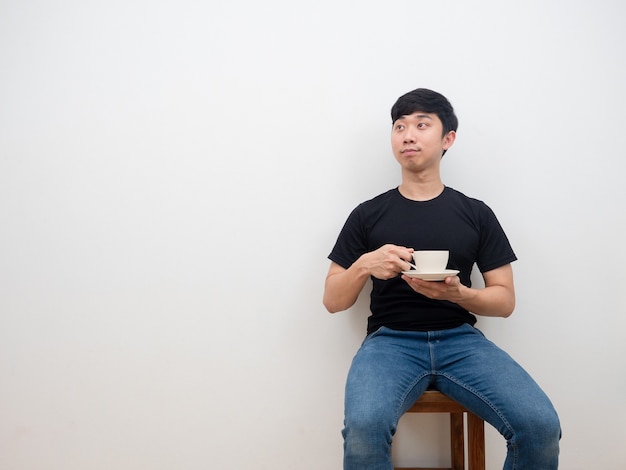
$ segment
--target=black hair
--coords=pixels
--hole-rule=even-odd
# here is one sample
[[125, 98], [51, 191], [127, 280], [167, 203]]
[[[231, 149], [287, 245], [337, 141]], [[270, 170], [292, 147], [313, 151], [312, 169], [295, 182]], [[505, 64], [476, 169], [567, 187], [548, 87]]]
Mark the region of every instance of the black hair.
[[423, 88], [419, 88], [405, 94], [398, 99], [391, 110], [392, 125], [400, 117], [412, 114], [419, 111], [426, 113], [436, 114], [442, 123], [444, 136], [451, 131], [456, 131], [458, 126], [458, 120], [451, 104], [446, 97], [434, 91]]

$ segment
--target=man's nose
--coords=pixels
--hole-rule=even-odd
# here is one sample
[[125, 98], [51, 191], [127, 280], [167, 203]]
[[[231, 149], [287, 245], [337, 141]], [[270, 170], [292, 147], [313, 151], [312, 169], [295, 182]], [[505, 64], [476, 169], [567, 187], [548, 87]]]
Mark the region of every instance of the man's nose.
[[404, 138], [403, 139], [404, 143], [414, 143], [415, 141], [415, 137], [413, 132], [409, 129], [407, 129], [404, 134]]

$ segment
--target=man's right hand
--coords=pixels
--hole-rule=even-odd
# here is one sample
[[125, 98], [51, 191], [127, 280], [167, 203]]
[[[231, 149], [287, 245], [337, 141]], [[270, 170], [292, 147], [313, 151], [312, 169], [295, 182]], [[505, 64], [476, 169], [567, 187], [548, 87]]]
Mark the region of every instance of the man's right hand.
[[364, 254], [347, 269], [334, 262], [331, 263], [326, 279], [323, 302], [328, 311], [332, 313], [344, 310], [352, 306], [357, 299], [360, 292], [370, 276], [383, 280], [394, 278], [402, 271], [410, 269], [410, 265], [407, 261], [412, 259], [413, 249], [395, 245], [387, 244], [374, 251]]
[[362, 264], [373, 277], [383, 280], [394, 278], [403, 271], [410, 270], [410, 263], [414, 249], [391, 244], [387, 244], [374, 251], [364, 254], [356, 263]]

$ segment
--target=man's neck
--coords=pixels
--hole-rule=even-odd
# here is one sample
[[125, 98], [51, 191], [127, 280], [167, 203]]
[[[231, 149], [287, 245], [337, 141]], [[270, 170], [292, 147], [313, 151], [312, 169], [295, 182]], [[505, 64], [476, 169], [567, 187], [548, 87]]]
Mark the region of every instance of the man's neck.
[[433, 199], [440, 195], [444, 189], [444, 185], [440, 179], [436, 179], [428, 182], [416, 182], [404, 180], [398, 188], [399, 192], [407, 199], [418, 201], [425, 201]]

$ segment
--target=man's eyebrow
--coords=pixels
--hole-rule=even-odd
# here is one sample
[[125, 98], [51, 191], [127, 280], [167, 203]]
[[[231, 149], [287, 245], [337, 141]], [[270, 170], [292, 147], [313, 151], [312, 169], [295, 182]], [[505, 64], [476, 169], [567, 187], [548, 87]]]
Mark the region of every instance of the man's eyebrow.
[[418, 112], [409, 115], [405, 115], [401, 116], [396, 121], [405, 120], [410, 117], [423, 118], [429, 119], [431, 120], [433, 119], [432, 115]]

